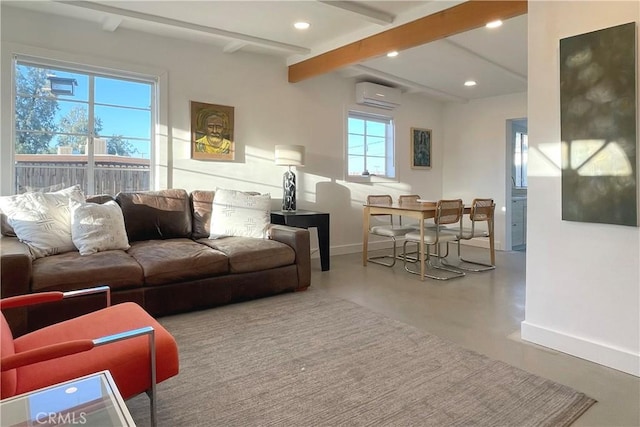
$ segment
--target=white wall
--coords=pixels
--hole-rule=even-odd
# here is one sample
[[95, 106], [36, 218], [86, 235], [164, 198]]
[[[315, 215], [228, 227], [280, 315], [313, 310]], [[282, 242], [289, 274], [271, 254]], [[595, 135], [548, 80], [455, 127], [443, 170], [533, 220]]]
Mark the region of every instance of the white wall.
[[[397, 166], [399, 182], [368, 184], [347, 183], [343, 180], [344, 158], [345, 113], [355, 98], [355, 81], [331, 74], [295, 84], [287, 83], [287, 70], [284, 58], [243, 53], [225, 54], [217, 47], [187, 41], [164, 38], [122, 29], [111, 32], [101, 31], [101, 25], [12, 8], [2, 4], [2, 64], [2, 128], [1, 132], [2, 194], [11, 193], [11, 54], [19, 53], [127, 70], [160, 74], [166, 87], [162, 94], [167, 108], [158, 155], [161, 164], [158, 188], [213, 189], [217, 187], [270, 192], [274, 199], [273, 208], [278, 210], [281, 197], [281, 181], [284, 168], [273, 164], [273, 152], [275, 144], [304, 144], [307, 148], [306, 167], [298, 169], [299, 193], [299, 208], [331, 212], [331, 245], [333, 254], [360, 251], [362, 242], [362, 206], [367, 194], [380, 193], [401, 194], [418, 193], [427, 198], [440, 198], [442, 190], [443, 138], [442, 105], [417, 95], [403, 94], [401, 107], [392, 112], [396, 122]], [[235, 139], [238, 150], [235, 163], [190, 160], [189, 100], [235, 106]], [[409, 129], [413, 126], [433, 129], [433, 169], [412, 171], [409, 166]]]
[[[560, 151], [559, 68], [559, 39], [633, 21], [640, 21], [640, 2], [529, 2], [528, 73], [529, 159], [526, 318], [522, 325], [521, 338], [640, 376], [640, 231], [633, 227], [561, 221], [561, 184], [560, 171], [557, 166]], [[541, 151], [553, 160], [546, 160]]]
[[444, 152], [443, 193], [444, 197], [459, 198], [469, 202], [474, 198], [493, 198], [496, 204], [495, 221], [495, 244], [497, 249], [505, 249], [506, 230], [512, 231], [506, 218], [507, 213], [505, 207], [510, 199], [506, 201], [507, 165], [507, 119], [527, 118], [527, 93], [521, 93], [477, 100], [464, 104], [448, 104], [444, 110]]

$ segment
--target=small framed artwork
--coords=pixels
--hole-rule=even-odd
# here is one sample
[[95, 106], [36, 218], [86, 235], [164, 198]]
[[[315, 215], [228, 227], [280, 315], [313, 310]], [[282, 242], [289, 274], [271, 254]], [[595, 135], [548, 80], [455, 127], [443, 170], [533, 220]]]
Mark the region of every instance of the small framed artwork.
[[432, 131], [429, 129], [415, 128], [411, 128], [411, 148], [410, 152], [411, 158], [411, 168], [416, 169], [426, 169], [431, 168], [431, 141]]
[[212, 160], [231, 161], [235, 159], [235, 144], [233, 136], [234, 126], [234, 107], [197, 102], [191, 101], [191, 158], [201, 160]]

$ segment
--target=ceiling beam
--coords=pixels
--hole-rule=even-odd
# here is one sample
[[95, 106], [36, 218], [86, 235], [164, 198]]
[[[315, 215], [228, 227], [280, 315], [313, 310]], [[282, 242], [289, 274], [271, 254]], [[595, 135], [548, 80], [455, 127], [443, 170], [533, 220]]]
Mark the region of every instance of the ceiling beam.
[[235, 40], [228, 43], [224, 46], [223, 51], [225, 53], [234, 53], [238, 51], [244, 47], [247, 46], [247, 43], [240, 41]]
[[393, 23], [395, 16], [391, 14], [379, 11], [362, 5], [352, 1], [342, 1], [332, 0], [328, 1], [318, 0], [318, 2], [352, 12], [358, 15], [368, 21], [380, 25], [387, 25]]
[[105, 31], [113, 32], [119, 27], [123, 20], [122, 18], [117, 16], [108, 15], [103, 18], [102, 23], [102, 29]]
[[461, 4], [360, 40], [289, 66], [288, 71], [288, 82], [294, 83], [379, 56], [393, 50], [400, 51], [444, 38], [483, 26], [488, 22], [499, 19], [504, 20], [527, 13], [527, 0], [502, 1], [470, 0]]
[[210, 35], [243, 42], [249, 44], [293, 54], [308, 54], [310, 49], [303, 47], [279, 42], [220, 29], [150, 14], [123, 9], [90, 1], [52, 0], [58, 3], [105, 13], [119, 17], [139, 20], [181, 29], [189, 30]]
[[442, 41], [462, 51], [495, 67], [499, 68], [513, 77], [519, 80], [524, 83], [527, 83], [527, 76], [523, 75], [504, 66], [484, 56], [453, 41], [446, 39]]

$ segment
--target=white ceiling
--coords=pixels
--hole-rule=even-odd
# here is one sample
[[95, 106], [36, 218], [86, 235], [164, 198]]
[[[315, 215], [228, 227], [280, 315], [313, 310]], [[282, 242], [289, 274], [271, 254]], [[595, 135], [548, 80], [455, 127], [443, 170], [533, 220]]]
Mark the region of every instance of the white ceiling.
[[[172, 1], [142, 0], [133, 1], [8, 1], [4, 4], [90, 21], [106, 31], [117, 31], [123, 28], [206, 43], [221, 47], [228, 55], [240, 51], [280, 56], [289, 65], [461, 3], [461, 1], [348, 1], [287, 0], [277, 1]], [[492, 30], [481, 28], [400, 52], [396, 58], [378, 57], [338, 71], [343, 75], [401, 88], [405, 91], [420, 93], [439, 100], [463, 102], [473, 99], [527, 91], [527, 16], [523, 15], [506, 21], [502, 27]], [[301, 19], [312, 24], [307, 31], [293, 29], [293, 23]], [[469, 88], [462, 84], [469, 79], [477, 80], [477, 86]]]

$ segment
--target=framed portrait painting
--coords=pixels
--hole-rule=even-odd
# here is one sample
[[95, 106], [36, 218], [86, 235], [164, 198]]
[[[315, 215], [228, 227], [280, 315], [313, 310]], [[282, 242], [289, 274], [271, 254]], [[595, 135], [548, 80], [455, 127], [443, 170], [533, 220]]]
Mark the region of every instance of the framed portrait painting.
[[235, 144], [233, 136], [234, 126], [234, 107], [228, 106], [210, 104], [191, 101], [191, 158], [201, 160], [214, 160], [231, 161], [235, 159]]
[[416, 169], [427, 169], [431, 168], [431, 142], [432, 132], [430, 129], [416, 128], [411, 128], [411, 148], [410, 152], [411, 160], [411, 168]]

